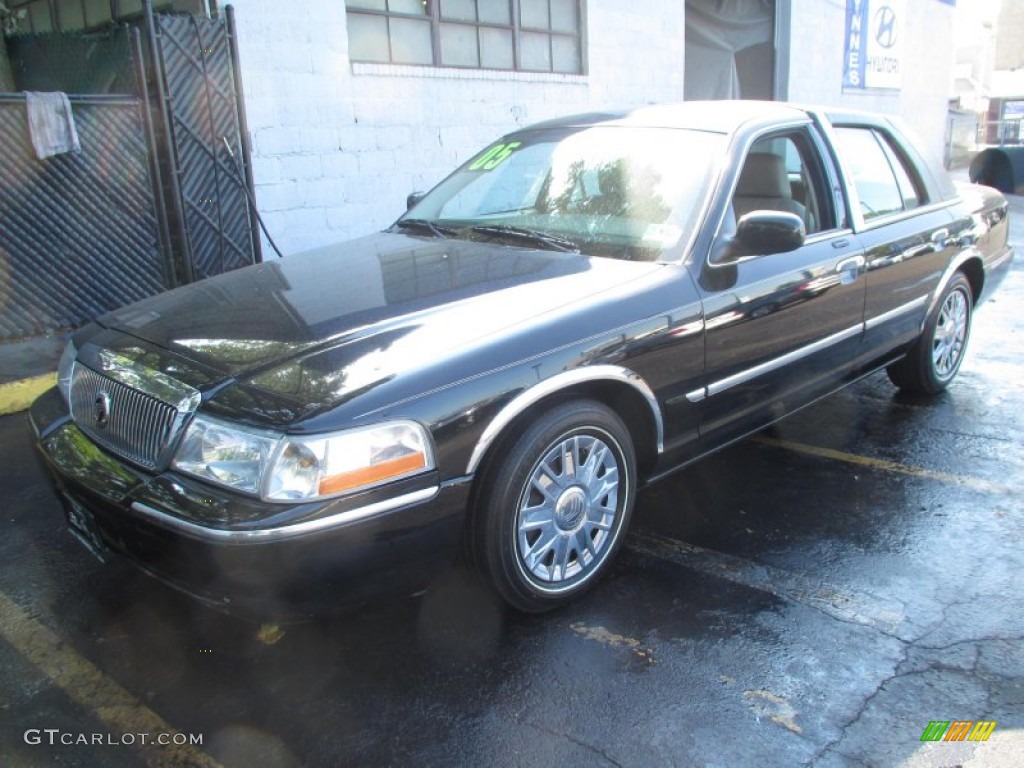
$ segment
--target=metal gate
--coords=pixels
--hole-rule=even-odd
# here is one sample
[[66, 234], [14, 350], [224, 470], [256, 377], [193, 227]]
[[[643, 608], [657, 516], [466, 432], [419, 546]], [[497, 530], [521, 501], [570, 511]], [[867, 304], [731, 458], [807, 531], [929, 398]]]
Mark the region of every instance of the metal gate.
[[177, 221], [176, 242], [182, 256], [185, 278], [189, 281], [232, 270], [260, 260], [255, 214], [245, 191], [252, 186], [249, 158], [234, 39], [233, 18], [230, 6], [226, 15], [210, 19], [188, 14], [153, 14], [148, 3], [147, 21], [163, 127], [168, 136], [171, 194]]

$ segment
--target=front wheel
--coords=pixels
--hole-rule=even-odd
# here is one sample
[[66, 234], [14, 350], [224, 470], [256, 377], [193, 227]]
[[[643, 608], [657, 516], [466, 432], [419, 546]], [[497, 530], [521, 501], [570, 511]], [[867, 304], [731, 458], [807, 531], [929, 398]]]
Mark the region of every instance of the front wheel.
[[523, 611], [538, 612], [558, 607], [587, 591], [607, 569], [624, 536], [632, 510], [636, 488], [636, 459], [629, 432], [617, 415], [602, 404], [586, 399], [561, 404], [541, 414], [503, 454], [492, 456], [481, 482], [483, 487], [474, 510], [472, 550], [478, 567], [504, 600]]
[[932, 395], [944, 390], [957, 374], [963, 359], [969, 338], [973, 305], [973, 293], [970, 285], [963, 273], [957, 273], [946, 287], [932, 314], [926, 322], [922, 334], [905, 356], [888, 367], [887, 371], [891, 381], [901, 389], [913, 394]]

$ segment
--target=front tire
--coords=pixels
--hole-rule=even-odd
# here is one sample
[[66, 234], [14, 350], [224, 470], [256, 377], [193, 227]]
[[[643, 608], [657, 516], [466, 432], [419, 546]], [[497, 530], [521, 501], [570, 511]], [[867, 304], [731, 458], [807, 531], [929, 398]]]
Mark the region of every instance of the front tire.
[[962, 273], [957, 273], [946, 287], [932, 314], [927, 320], [922, 334], [905, 356], [888, 367], [887, 372], [891, 381], [903, 391], [919, 395], [933, 395], [945, 390], [957, 374], [965, 354], [970, 333], [973, 305], [973, 293], [969, 282]]
[[497, 445], [498, 454], [492, 456], [481, 479], [482, 484], [469, 534], [477, 566], [503, 600], [523, 611], [540, 612], [558, 607], [582, 595], [606, 572], [622, 542], [631, 515], [636, 491], [636, 457], [628, 430], [615, 413], [596, 401], [580, 400], [560, 404], [541, 414], [511, 445]]

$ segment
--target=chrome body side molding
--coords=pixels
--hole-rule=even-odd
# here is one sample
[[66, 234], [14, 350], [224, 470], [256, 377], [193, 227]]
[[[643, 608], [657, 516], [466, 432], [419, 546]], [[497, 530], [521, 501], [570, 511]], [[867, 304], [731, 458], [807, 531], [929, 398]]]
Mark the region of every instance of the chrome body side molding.
[[884, 313], [868, 319], [865, 324], [865, 329], [870, 330], [900, 316], [914, 311], [925, 305], [929, 300], [929, 295], [923, 295], [919, 297]]
[[773, 359], [764, 362], [758, 365], [709, 384], [707, 388], [708, 396], [717, 395], [727, 390], [785, 366], [849, 339], [863, 332], [864, 324], [861, 323], [847, 329]]

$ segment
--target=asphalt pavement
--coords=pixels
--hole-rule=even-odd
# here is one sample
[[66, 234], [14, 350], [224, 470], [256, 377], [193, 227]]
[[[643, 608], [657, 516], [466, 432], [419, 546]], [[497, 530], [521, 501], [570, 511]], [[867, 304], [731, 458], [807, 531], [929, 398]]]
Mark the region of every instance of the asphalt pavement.
[[[422, 598], [388, 602], [351, 614], [286, 626], [258, 626], [208, 611], [120, 562], [99, 563], [67, 533], [60, 505], [33, 453], [25, 414], [0, 419], [0, 766], [221, 765], [225, 766], [468, 765], [523, 766], [1018, 766], [1024, 754], [1024, 258], [1021, 250], [1003, 289], [976, 314], [969, 354], [952, 389], [928, 402], [902, 397], [880, 373], [641, 493], [627, 546], [609, 578], [578, 603], [552, 615], [522, 616], [499, 605], [456, 568]], [[921, 741], [934, 723], [994, 723], [987, 741]], [[1024, 246], [1024, 199], [1014, 198], [1014, 241]]]

